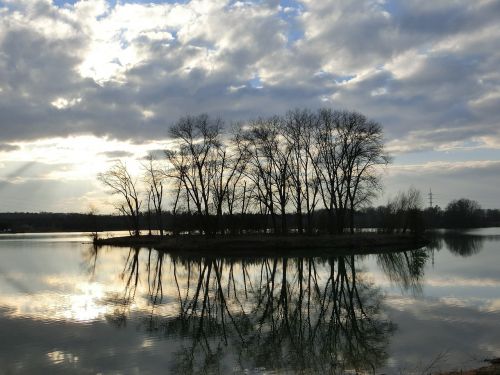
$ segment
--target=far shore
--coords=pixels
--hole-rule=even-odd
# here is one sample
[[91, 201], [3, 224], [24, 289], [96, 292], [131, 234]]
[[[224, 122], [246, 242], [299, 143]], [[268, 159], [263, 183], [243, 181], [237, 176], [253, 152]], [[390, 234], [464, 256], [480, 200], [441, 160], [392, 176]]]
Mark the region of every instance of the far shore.
[[489, 365], [475, 369], [469, 370], [458, 370], [446, 372], [440, 372], [434, 375], [500, 375], [500, 358], [496, 358], [491, 360], [484, 360], [489, 363]]
[[171, 253], [184, 253], [200, 255], [230, 255], [247, 256], [269, 254], [288, 255], [295, 252], [302, 252], [306, 250], [315, 254], [321, 254], [330, 253], [339, 254], [346, 250], [350, 252], [355, 249], [357, 253], [369, 253], [375, 250], [398, 251], [408, 250], [421, 248], [430, 242], [424, 237], [405, 234], [356, 233], [358, 234], [328, 235], [268, 235], [260, 234], [230, 235], [207, 237], [199, 235], [159, 236], [128, 236], [104, 238], [99, 238], [94, 241], [94, 245], [101, 246], [136, 247], [149, 247]]

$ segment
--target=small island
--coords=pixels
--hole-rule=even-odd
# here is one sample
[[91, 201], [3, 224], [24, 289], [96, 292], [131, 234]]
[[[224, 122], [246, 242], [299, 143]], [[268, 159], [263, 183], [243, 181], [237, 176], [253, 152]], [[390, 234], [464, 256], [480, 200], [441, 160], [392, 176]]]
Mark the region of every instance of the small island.
[[[317, 253], [354, 249], [364, 252], [377, 248], [398, 250], [418, 248], [426, 244], [423, 234], [422, 199], [420, 192], [412, 188], [391, 200], [383, 212], [383, 226], [378, 233], [359, 232], [356, 222], [359, 210], [369, 205], [381, 190], [381, 176], [383, 169], [391, 160], [384, 147], [382, 125], [355, 111], [342, 111], [325, 108], [316, 111], [297, 109], [283, 115], [249, 121], [243, 126], [231, 126], [231, 131], [226, 133], [224, 121], [204, 115], [183, 117], [170, 128], [171, 145], [160, 157], [151, 154], [142, 165], [143, 176], [134, 176], [121, 160], [97, 177], [112, 193], [120, 198], [115, 207], [127, 220], [130, 236], [100, 239], [96, 232], [94, 240], [95, 245], [148, 246], [164, 251], [249, 256], [257, 254], [286, 253], [305, 250]], [[165, 212], [164, 208], [168, 203], [172, 209]], [[145, 228], [147, 235], [141, 235]]]
[[94, 239], [94, 244], [99, 246], [148, 247], [171, 253], [188, 253], [192, 255], [235, 256], [268, 256], [272, 255], [289, 256], [306, 251], [312, 256], [317, 256], [330, 254], [341, 255], [347, 252], [365, 253], [410, 250], [419, 248], [429, 243], [425, 237], [408, 234], [392, 234], [361, 233], [353, 235], [324, 235], [308, 236], [290, 235], [286, 236], [274, 235], [256, 235], [220, 236], [208, 237], [191, 235], [177, 236], [126, 236]]

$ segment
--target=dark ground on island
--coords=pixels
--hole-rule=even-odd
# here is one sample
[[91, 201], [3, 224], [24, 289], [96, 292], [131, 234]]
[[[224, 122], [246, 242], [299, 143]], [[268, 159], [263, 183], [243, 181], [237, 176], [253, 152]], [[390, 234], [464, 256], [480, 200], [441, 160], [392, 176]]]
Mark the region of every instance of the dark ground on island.
[[356, 233], [358, 234], [328, 235], [314, 235], [310, 236], [289, 234], [285, 236], [281, 235], [248, 234], [242, 235], [221, 235], [210, 237], [200, 235], [156, 236], [141, 236], [137, 237], [131, 236], [104, 238], [97, 239], [93, 242], [99, 246], [107, 245], [129, 247], [150, 247], [171, 253], [182, 253], [196, 255], [231, 256], [280, 255], [292, 255], [296, 253], [303, 253], [306, 249], [311, 255], [336, 254], [341, 254], [346, 251], [350, 253], [354, 250], [361, 253], [365, 253], [385, 251], [398, 251], [416, 249], [430, 243], [425, 237], [405, 234]]

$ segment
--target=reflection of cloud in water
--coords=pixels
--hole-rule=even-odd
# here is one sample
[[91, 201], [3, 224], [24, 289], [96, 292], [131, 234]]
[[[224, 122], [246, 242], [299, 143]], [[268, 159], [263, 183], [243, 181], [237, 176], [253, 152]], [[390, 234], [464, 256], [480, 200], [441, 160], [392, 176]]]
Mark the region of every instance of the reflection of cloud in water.
[[[467, 278], [455, 276], [453, 277], [448, 276], [440, 277], [437, 275], [433, 275], [422, 279], [418, 288], [422, 288], [428, 286], [440, 288], [463, 288], [465, 287], [470, 288], [500, 288], [500, 279], [488, 278]], [[386, 273], [380, 272], [366, 272], [364, 275], [371, 278], [377, 286], [387, 288], [395, 285], [404, 291], [406, 290], [400, 286], [398, 280], [391, 280]]]
[[488, 300], [477, 298], [444, 297], [436, 298], [405, 298], [398, 296], [388, 296], [385, 303], [389, 306], [400, 311], [411, 311], [411, 314], [421, 320], [469, 323], [476, 323], [478, 324], [497, 321], [499, 317], [498, 310], [493, 314], [489, 314], [489, 308], [499, 303], [497, 299]]
[[0, 336], [7, 339], [0, 340], [0, 362], [5, 373], [50, 374], [127, 373], [136, 373], [140, 368], [140, 373], [149, 374], [164, 373], [169, 363], [173, 358], [173, 352], [179, 344], [175, 341], [155, 340], [155, 347], [143, 347], [145, 336], [138, 333], [137, 329], [116, 329], [105, 322], [96, 321], [91, 324], [81, 324], [69, 321], [47, 321], [42, 324], [36, 320], [18, 317], [4, 317], [0, 310]]
[[[32, 263], [26, 253], [19, 252], [18, 263], [2, 254], [12, 279], [23, 280], [30, 294], [14, 288], [0, 279], [0, 304], [9, 308], [0, 309], [0, 336], [12, 338], [0, 345], [0, 363], [22, 364], [27, 373], [102, 372], [131, 372], [133, 368], [143, 373], [157, 373], [172, 370], [190, 372], [218, 369], [223, 372], [260, 368], [279, 371], [305, 370], [342, 373], [343, 369], [363, 369], [380, 373], [413, 373], [406, 370], [426, 368], [422, 358], [432, 360], [441, 350], [449, 350], [448, 361], [455, 367], [464, 363], [465, 353], [484, 357], [500, 347], [499, 339], [494, 335], [500, 307], [499, 298], [467, 298], [457, 290], [435, 299], [397, 295], [397, 288], [383, 294], [379, 287], [396, 285], [402, 290], [423, 286], [441, 287], [470, 286], [492, 290], [500, 285], [495, 278], [480, 277], [472, 278], [429, 272], [423, 277], [424, 264], [431, 264], [424, 254], [410, 252], [379, 256], [360, 257], [267, 259], [239, 261], [223, 259], [190, 259], [159, 254], [155, 251], [105, 248], [95, 251], [76, 245], [59, 252], [66, 244], [45, 244], [47, 252], [39, 251]], [[446, 260], [456, 258], [462, 265], [471, 261], [442, 252]]]
[[494, 287], [492, 288], [500, 287], [500, 279], [484, 278], [471, 278], [451, 277], [441, 278], [434, 276], [425, 280], [425, 284], [437, 287]]
[[[461, 368], [465, 369], [483, 366], [483, 358], [494, 358], [500, 347], [500, 336], [497, 335], [499, 318], [498, 311], [494, 314], [484, 312], [471, 300], [466, 300], [418, 298], [412, 299], [399, 296], [389, 296], [386, 300], [388, 313], [392, 320], [398, 323], [398, 330], [391, 340], [391, 357], [397, 359], [395, 367], [405, 374], [417, 374], [440, 353], [447, 353], [446, 358], [438, 363], [433, 372], [439, 372], [440, 370]], [[420, 371], [412, 371], [419, 367]]]
[[103, 287], [99, 284], [91, 283], [77, 285], [70, 294], [63, 294], [51, 291], [47, 291], [29, 295], [5, 295], [0, 297], [0, 305], [7, 306], [10, 308], [8, 315], [10, 316], [30, 318], [43, 321], [58, 320], [66, 321], [87, 322], [102, 319], [108, 308], [100, 302], [103, 296]]
[[58, 364], [67, 363], [74, 364], [78, 362], [79, 361], [79, 357], [70, 353], [69, 353], [62, 351], [57, 350], [47, 353], [47, 357], [48, 357], [50, 361], [57, 365]]
[[497, 314], [497, 316], [500, 309], [500, 296], [499, 298], [487, 300], [483, 305], [479, 307], [480, 311]]

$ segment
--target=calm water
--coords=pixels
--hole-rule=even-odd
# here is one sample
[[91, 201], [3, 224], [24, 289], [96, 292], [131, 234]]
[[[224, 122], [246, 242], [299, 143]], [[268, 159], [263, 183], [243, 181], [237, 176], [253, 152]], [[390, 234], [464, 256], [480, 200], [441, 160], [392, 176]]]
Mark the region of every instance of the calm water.
[[159, 373], [330, 373], [419, 374], [448, 369], [479, 367], [485, 358], [500, 357], [500, 228], [471, 231], [464, 235], [445, 235], [436, 239], [428, 248], [417, 251], [375, 255], [316, 258], [237, 259], [208, 259], [173, 257], [147, 249], [93, 248], [84, 234], [14, 235], [0, 236], [0, 373], [154, 374]]

